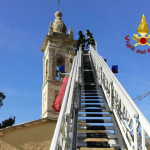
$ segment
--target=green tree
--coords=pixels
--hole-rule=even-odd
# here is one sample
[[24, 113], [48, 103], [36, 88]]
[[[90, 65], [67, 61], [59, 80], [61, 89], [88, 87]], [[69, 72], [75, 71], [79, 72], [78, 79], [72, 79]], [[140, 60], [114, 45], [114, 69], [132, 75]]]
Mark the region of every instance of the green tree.
[[[12, 126], [15, 122], [15, 117], [11, 118], [13, 117], [8, 117], [10, 118], [3, 121], [2, 122], [1, 124], [0, 122], [0, 130], [2, 128], [6, 128], [8, 126]], [[0, 92], [0, 109], [3, 105], [3, 100], [7, 97], [3, 94], [5, 93]]]
[[4, 100], [6, 96], [1, 92], [0, 93], [0, 109], [3, 104], [3, 100]]

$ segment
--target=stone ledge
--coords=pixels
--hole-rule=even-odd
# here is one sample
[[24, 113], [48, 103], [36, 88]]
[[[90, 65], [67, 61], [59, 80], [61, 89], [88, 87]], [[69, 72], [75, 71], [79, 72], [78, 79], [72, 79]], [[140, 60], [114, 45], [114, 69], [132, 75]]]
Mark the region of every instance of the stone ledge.
[[62, 32], [61, 35], [63, 36], [56, 36], [46, 35], [45, 39], [44, 40], [41, 48], [41, 52], [45, 52], [44, 51], [47, 45], [48, 40], [49, 41], [57, 43], [57, 42], [61, 43], [65, 44], [64, 43], [72, 45], [76, 44], [77, 40], [69, 39], [69, 35], [65, 34], [62, 35]]

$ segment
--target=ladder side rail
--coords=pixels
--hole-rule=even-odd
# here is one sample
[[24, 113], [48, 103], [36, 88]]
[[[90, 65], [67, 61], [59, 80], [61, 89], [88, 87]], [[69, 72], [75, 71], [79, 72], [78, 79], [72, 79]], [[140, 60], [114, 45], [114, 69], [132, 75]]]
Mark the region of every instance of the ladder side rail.
[[[69, 78], [65, 92], [65, 95], [64, 96], [62, 105], [58, 119], [54, 133], [52, 141], [50, 148], [50, 150], [58, 150], [60, 145], [59, 144], [61, 140], [65, 140], [66, 137], [62, 137], [65, 136], [66, 136], [64, 129], [65, 129], [65, 111], [67, 106], [68, 98], [70, 92], [70, 88], [72, 80], [73, 74], [74, 74], [75, 66], [77, 62], [77, 56], [75, 56], [73, 62], [71, 69], [70, 75]], [[61, 134], [61, 129], [63, 133]], [[65, 143], [64, 141], [62, 142]], [[60, 135], [64, 135], [62, 136]]]
[[[148, 136], [149, 139], [150, 137], [150, 125], [148, 121], [143, 114], [139, 109], [131, 98], [126, 91], [122, 86], [118, 80], [113, 74], [112, 72], [106, 64], [101, 56], [100, 55], [98, 60], [101, 60], [101, 64], [102, 62], [104, 67], [105, 65], [106, 70], [107, 70], [109, 75], [111, 75], [113, 81], [115, 81], [119, 86], [119, 87], [124, 93], [128, 99], [130, 103], [131, 103], [133, 107], [136, 111], [137, 112], [139, 117], [137, 118], [135, 123], [137, 124], [134, 124], [134, 131], [139, 132], [138, 129], [140, 130], [140, 125], [141, 127], [141, 132], [144, 134], [141, 134], [142, 138], [142, 143], [141, 143], [143, 150], [145, 147], [145, 146], [143, 147], [144, 144], [143, 143], [145, 140], [145, 136], [144, 138], [145, 132]], [[137, 135], [134, 134], [135, 137], [136, 135], [135, 140], [136, 143], [137, 139], [136, 141]]]
[[73, 116], [72, 118], [73, 114], [73, 99], [74, 93], [75, 81], [77, 69], [78, 62], [78, 58], [77, 56], [77, 61], [73, 75], [73, 79], [71, 84], [69, 97], [68, 98], [68, 103], [66, 109], [65, 116], [66, 120], [67, 134], [67, 139], [66, 137], [67, 146], [66, 144], [67, 148], [65, 149], [69, 150], [71, 145], [72, 138], [71, 133], [72, 135], [73, 125], [72, 127], [73, 123], [72, 121]]
[[[136, 129], [135, 131], [137, 132], [133, 135], [135, 136], [138, 136], [138, 133], [140, 133], [142, 139], [141, 142], [142, 147], [141, 145], [142, 150], [146, 150], [148, 148], [144, 147], [146, 146], [145, 139], [145, 134], [147, 134], [150, 141], [150, 126], [149, 122], [137, 106], [133, 100], [122, 86], [116, 77], [114, 76], [116, 80], [116, 81], [120, 86], [120, 87], [124, 92], [125, 94], [128, 98], [130, 102], [133, 106], [136, 111], [137, 111], [138, 115], [138, 119], [134, 119], [136, 120], [136, 125], [134, 125], [134, 129], [135, 127]], [[112, 73], [113, 72], [109, 69], [110, 72], [108, 73]], [[108, 68], [109, 68], [107, 65], [105, 66]], [[140, 129], [142, 131], [139, 131]], [[138, 145], [140, 145], [139, 142]], [[100, 57], [103, 59], [101, 56]], [[139, 126], [139, 130], [138, 129]]]
[[[74, 82], [72, 82], [72, 86], [71, 87], [73, 88], [75, 84], [75, 82], [76, 80], [78, 83], [79, 79], [78, 80], [79, 76], [77, 76], [78, 74], [77, 73], [79, 69], [79, 68], [81, 65], [81, 59], [80, 61], [81, 57], [81, 47], [80, 47], [78, 52], [79, 54], [77, 58], [77, 61], [74, 72], [73, 71], [73, 75], [74, 81], [73, 79]], [[67, 108], [65, 113], [66, 117], [68, 115], [69, 117], [70, 113], [72, 104], [73, 101], [68, 101]], [[69, 94], [70, 98], [72, 97], [71, 93]]]
[[97, 52], [97, 42], [95, 40], [95, 49]]
[[[135, 130], [133, 130], [137, 132], [134, 133], [135, 138], [135, 142], [137, 142], [137, 138], [139, 130], [138, 132], [137, 124], [139, 127], [140, 125], [138, 124], [143, 123], [144, 126], [144, 127], [148, 128], [147, 129], [146, 133], [149, 134], [150, 132], [149, 133], [150, 129], [150, 126], [148, 121], [136, 105], [128, 94], [125, 90], [124, 88], [122, 89], [126, 95], [129, 99], [132, 105], [135, 105], [135, 107], [134, 107], [137, 112], [139, 117], [137, 118], [139, 119], [135, 119], [134, 117], [134, 120], [138, 121], [136, 122], [135, 122], [134, 126]], [[147, 148], [144, 146], [143, 148], [143, 146], [145, 142], [145, 135], [144, 137], [145, 133], [144, 134], [140, 133], [142, 140], [141, 139], [142, 143], [141, 141], [142, 148], [145, 149]], [[141, 125], [141, 132], [145, 132], [145, 131]], [[120, 84], [120, 83], [117, 79], [118, 84]], [[111, 72], [112, 73], [110, 69], [108, 70], [110, 71], [109, 74]], [[133, 145], [137, 145], [137, 143], [135, 144]], [[120, 87], [122, 88], [121, 85]], [[150, 135], [149, 138], [150, 140]], [[139, 145], [141, 144], [138, 144], [138, 146]], [[146, 122], [144, 123], [142, 122]]]
[[[116, 99], [117, 103], [119, 100], [122, 105], [122, 113], [124, 113], [124, 112], [124, 108], [126, 112], [129, 113], [132, 119], [134, 128], [134, 131], [137, 130], [136, 125], [138, 125], [134, 123], [137, 123], [134, 121], [138, 115], [137, 114], [137, 113], [132, 106], [128, 101], [127, 98], [121, 90], [117, 87], [117, 83], [114, 87], [114, 82], [111, 77], [112, 71], [111, 73], [109, 72], [108, 71], [103, 64], [105, 62], [101, 62], [101, 58], [99, 58], [99, 56], [97, 52], [93, 49], [93, 52], [91, 49], [91, 54], [93, 54], [93, 61], [97, 61], [95, 62], [97, 68], [98, 64], [102, 71], [101, 80], [102, 86], [107, 100], [109, 103], [111, 99], [112, 101], [112, 88], [116, 89]], [[127, 135], [130, 137], [126, 138], [127, 134], [125, 135], [124, 136], [124, 137], [129, 149], [133, 149], [133, 146], [136, 150], [137, 144], [137, 136], [134, 136], [134, 138], [132, 141], [132, 137], [131, 133]], [[122, 130], [123, 135], [124, 133], [124, 131], [128, 125], [128, 122], [125, 122], [124, 119], [125, 119], [124, 116], [123, 116], [124, 114], [121, 117], [119, 113], [120, 109], [120, 107], [117, 111], [117, 113], [116, 117], [118, 117], [118, 124]], [[108, 81], [108, 78], [110, 78], [110, 81]], [[130, 127], [127, 128], [130, 130]], [[114, 104], [113, 102], [113, 106], [114, 108]], [[113, 107], [113, 111], [115, 110]], [[117, 105], [116, 109], [118, 107]], [[104, 61], [103, 58], [102, 60]], [[124, 100], [125, 99], [127, 100]], [[112, 108], [111, 109], [112, 111]]]
[[[78, 66], [77, 71], [75, 79], [75, 82], [78, 82], [79, 71], [79, 67]], [[79, 66], [79, 56], [80, 54], [79, 53], [81, 52], [77, 52], [78, 64]]]
[[81, 51], [82, 44], [79, 48], [79, 51], [77, 52], [78, 64], [77, 71], [76, 80], [77, 84], [79, 81], [79, 77], [81, 65], [81, 59], [82, 49]]
[[[105, 61], [99, 57], [98, 52], [96, 57], [96, 54], [93, 59], [94, 59], [96, 58], [97, 66], [99, 63], [99, 67], [103, 69], [102, 70], [103, 74], [102, 79], [105, 84], [103, 85], [106, 86], [107, 90], [110, 88], [108, 86], [112, 84], [114, 85], [118, 92], [120, 96], [120, 98], [123, 98], [128, 99], [127, 95], [125, 94], [117, 83], [115, 83], [116, 81], [111, 77], [114, 76], [112, 72], [111, 73], [109, 68], [107, 69], [104, 65], [105, 62], [102, 62], [102, 60]], [[138, 115], [136, 110], [134, 109], [133, 108], [130, 102], [129, 101], [125, 101], [124, 99], [123, 103], [124, 102], [123, 104], [127, 106], [128, 106], [128, 110], [132, 113], [131, 116], [133, 116], [137, 117]], [[96, 53], [96, 51], [94, 50], [92, 51]], [[106, 92], [108, 93], [112, 90], [108, 91]], [[111, 84], [108, 84], [109, 83]]]
[[[79, 61], [78, 57], [79, 59], [79, 55], [77, 58], [77, 62], [73, 73], [73, 82], [71, 84], [71, 91], [70, 89], [71, 93], [70, 92], [69, 97], [67, 107], [65, 114], [66, 116], [70, 116], [70, 114], [72, 103], [71, 99], [73, 95], [73, 91], [76, 79], [77, 75], [77, 69], [78, 71], [77, 66], [79, 66]], [[77, 78], [77, 80], [78, 80], [78, 79]]]
[[79, 67], [77, 68], [78, 72], [77, 71], [76, 90], [76, 94], [74, 108], [74, 114], [73, 129], [73, 133], [72, 137], [73, 137], [72, 141], [72, 145], [71, 150], [76, 150], [77, 148], [77, 137], [78, 121], [78, 111], [80, 110], [80, 106], [81, 92], [81, 78], [80, 80], [81, 76], [81, 54], [82, 56], [81, 47], [79, 50]]
[[[81, 53], [81, 46], [80, 46], [77, 57], [77, 64], [76, 64], [73, 76], [73, 81], [72, 83], [68, 100], [68, 102], [65, 114], [67, 127], [67, 150], [70, 150], [72, 147], [73, 146], [72, 143], [74, 139], [73, 138], [73, 133], [75, 129], [77, 124], [76, 121], [77, 119], [75, 115], [77, 114], [76, 110], [77, 104], [76, 96], [74, 95], [73, 95], [75, 91], [76, 87], [77, 83], [78, 85], [79, 79], [79, 72]], [[78, 94], [77, 92], [76, 94]]]
[[[141, 122], [144, 122], [145, 125], [149, 127], [148, 128], [144, 130], [149, 131], [150, 131], [150, 126], [149, 122], [140, 110], [137, 106], [133, 100], [126, 91], [118, 80], [113, 74], [112, 72], [106, 64], [105, 65], [104, 62], [105, 64], [104, 60], [103, 63], [104, 64], [105, 66], [107, 69], [109, 74], [112, 74], [113, 81], [114, 80], [118, 83], [119, 87], [120, 89], [121, 87], [121, 89], [128, 98], [130, 102], [133, 106], [138, 114], [139, 118], [140, 123]], [[150, 137], [150, 132], [148, 132], [147, 133]], [[102, 61], [103, 59], [101, 56], [98, 56], [101, 58]]]
[[[110, 99], [111, 99], [109, 95], [108, 96], [108, 91], [107, 90], [109, 89], [106, 90], [108, 84], [113, 82], [111, 81], [112, 80], [108, 81], [109, 79], [107, 77], [107, 73], [106, 76], [102, 70], [103, 70], [101, 67], [101, 73], [102, 71], [101, 76], [100, 80], [101, 79], [102, 88], [105, 89], [104, 92], [105, 95], [109, 106], [111, 111], [112, 109], [112, 104], [110, 107]], [[116, 119], [120, 128], [121, 128], [121, 130], [125, 139], [125, 141], [127, 145], [128, 149], [133, 149], [132, 146], [133, 144], [132, 139], [130, 144], [129, 140], [126, 138], [126, 134], [124, 134], [125, 130], [125, 128], [123, 128], [124, 124], [123, 126], [124, 122], [122, 121], [120, 121], [122, 120], [118, 118], [118, 114], [116, 112], [117, 116], [117, 119]], [[96, 63], [95, 63], [94, 63], [97, 70], [98, 66]], [[131, 139], [131, 135], [130, 134], [130, 139]], [[127, 130], [126, 131], [127, 133]]]
[[[140, 132], [144, 132], [148, 135], [147, 136], [149, 139], [150, 141], [150, 124], [149, 122], [137, 106], [133, 100], [122, 86], [116, 77], [114, 75], [111, 77], [115, 77], [114, 78], [122, 90], [128, 98], [130, 102], [133, 106], [137, 112], [139, 117], [138, 117], [137, 121], [138, 127], [137, 131], [138, 130], [137, 132], [139, 132], [141, 137], [142, 137], [142, 139], [146, 138], [142, 136], [145, 135]], [[110, 74], [111, 73], [113, 72], [109, 69], [108, 70]], [[98, 57], [101, 57], [101, 61], [102, 60], [104, 59], [100, 56]], [[107, 68], [110, 68], [106, 65], [105, 65]], [[141, 145], [143, 145], [142, 142]], [[142, 141], [144, 141], [143, 139]], [[136, 126], [135, 127], [136, 129]]]
[[[103, 70], [102, 66], [99, 65], [99, 61], [98, 58], [99, 60], [98, 56], [95, 55], [97, 54], [90, 53], [93, 55], [91, 55], [94, 60], [93, 63], [95, 67], [95, 69], [97, 73], [98, 79], [102, 85], [104, 89], [105, 88], [108, 92], [107, 93], [110, 91], [110, 92], [112, 91], [108, 88], [111, 88], [111, 85], [112, 81], [110, 77], [109, 78], [109, 74], [106, 74]], [[112, 108], [111, 97], [112, 96], [107, 95], [108, 99], [109, 99], [108, 102], [109, 107]]]

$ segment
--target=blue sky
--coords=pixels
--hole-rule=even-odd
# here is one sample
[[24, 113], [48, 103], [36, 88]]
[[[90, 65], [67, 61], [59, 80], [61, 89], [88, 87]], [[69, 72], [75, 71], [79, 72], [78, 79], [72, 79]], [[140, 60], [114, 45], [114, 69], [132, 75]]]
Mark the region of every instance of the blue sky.
[[[30, 121], [41, 118], [41, 94], [43, 67], [42, 61], [43, 53], [40, 52], [41, 45], [48, 31], [49, 23], [54, 21], [54, 14], [57, 10], [57, 0], [0, 0], [0, 66], [1, 70], [0, 77], [0, 91], [7, 95], [3, 106], [0, 110], [0, 122], [10, 116], [16, 116], [16, 124]], [[132, 40], [132, 35], [137, 33], [137, 29], [143, 13], [145, 14], [146, 20], [150, 30], [150, 12], [149, 8], [150, 4], [150, 0], [139, 1], [141, 0], [128, 0], [124, 1], [114, 0], [60, 0], [60, 9], [63, 14], [63, 20], [68, 28], [66, 29], [73, 28], [75, 40], [78, 36], [77, 32], [80, 30], [84, 31], [88, 29], [93, 33], [94, 37], [98, 44], [98, 52], [106, 59], [109, 66], [115, 65], [119, 65], [119, 72], [116, 76], [132, 98], [136, 97], [150, 91], [150, 67], [149, 69], [150, 61], [150, 54], [138, 54], [126, 47], [125, 38], [128, 34], [131, 40], [130, 43], [135, 44], [136, 42]], [[136, 103], [150, 121], [150, 114], [149, 110], [150, 104], [150, 96]], [[143, 50], [149, 47], [138, 46], [135, 48]]]

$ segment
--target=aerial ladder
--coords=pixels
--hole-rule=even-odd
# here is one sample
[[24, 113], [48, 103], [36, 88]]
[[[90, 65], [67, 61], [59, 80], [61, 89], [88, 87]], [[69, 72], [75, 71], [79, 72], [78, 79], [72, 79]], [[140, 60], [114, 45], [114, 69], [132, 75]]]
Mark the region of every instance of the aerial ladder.
[[148, 150], [148, 146], [150, 138], [150, 125], [148, 121], [139, 109], [115, 76], [109, 68], [102, 57], [98, 54], [97, 49], [90, 46], [88, 51], [82, 52], [81, 47], [74, 58], [70, 73], [70, 74], [63, 101], [61, 109], [56, 126], [51, 144], [50, 150]]

